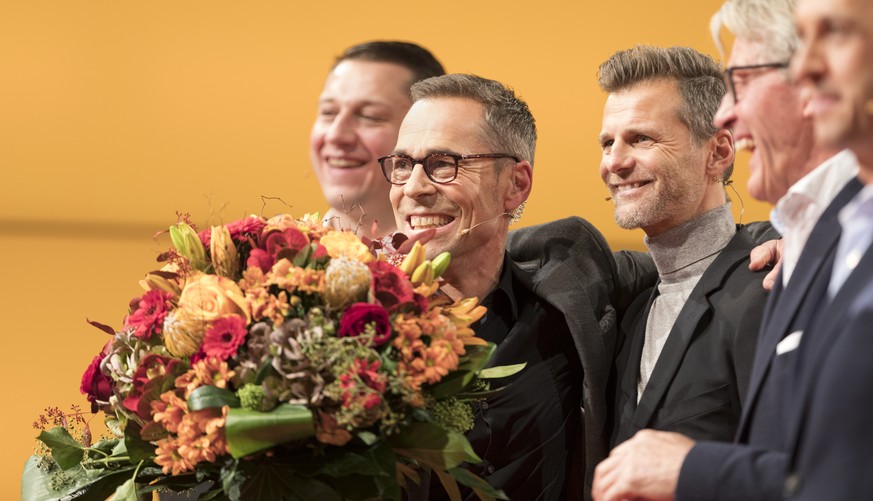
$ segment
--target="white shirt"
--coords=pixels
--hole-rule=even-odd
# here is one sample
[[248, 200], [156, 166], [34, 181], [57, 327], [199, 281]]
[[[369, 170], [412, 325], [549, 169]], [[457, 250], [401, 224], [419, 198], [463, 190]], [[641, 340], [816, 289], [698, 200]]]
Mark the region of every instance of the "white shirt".
[[830, 297], [833, 298], [848, 277], [855, 268], [873, 241], [873, 185], [867, 185], [841, 210], [838, 216], [842, 229], [828, 291]]
[[787, 284], [795, 268], [802, 250], [813, 228], [823, 212], [849, 180], [856, 176], [859, 169], [856, 157], [850, 150], [844, 150], [827, 160], [796, 182], [778, 202], [771, 212], [771, 223], [783, 237], [782, 264], [783, 287]]

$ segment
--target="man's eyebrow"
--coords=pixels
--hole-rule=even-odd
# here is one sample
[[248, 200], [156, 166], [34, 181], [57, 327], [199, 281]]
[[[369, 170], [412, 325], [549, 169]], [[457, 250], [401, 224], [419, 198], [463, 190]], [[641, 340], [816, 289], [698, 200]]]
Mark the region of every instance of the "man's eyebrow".
[[[437, 154], [442, 154], [460, 156], [464, 156], [449, 148], [430, 148], [424, 152], [424, 153], [420, 158], [424, 158], [430, 155]], [[396, 149], [391, 153], [397, 155], [402, 155], [412, 157], [408, 150], [400, 148], [402, 149]]]

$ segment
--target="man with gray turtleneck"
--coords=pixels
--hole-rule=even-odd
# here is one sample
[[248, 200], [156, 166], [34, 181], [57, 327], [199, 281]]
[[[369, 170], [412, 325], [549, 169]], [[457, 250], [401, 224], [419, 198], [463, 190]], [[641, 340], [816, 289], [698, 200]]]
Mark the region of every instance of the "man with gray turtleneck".
[[626, 312], [621, 325], [622, 336], [613, 379], [615, 400], [611, 437], [613, 447], [646, 427], [679, 432], [699, 440], [731, 440], [738, 424], [766, 296], [760, 272], [749, 272], [749, 253], [756, 243], [743, 226], [735, 226], [724, 186], [733, 168], [734, 146], [730, 131], [713, 126], [713, 117], [726, 90], [720, 67], [709, 57], [688, 48], [638, 46], [615, 54], [600, 66], [599, 83], [608, 96], [604, 110], [600, 141], [602, 152], [600, 173], [615, 202], [615, 220], [623, 228], [642, 228], [647, 235], [645, 241], [660, 274], [656, 288], [638, 297]]

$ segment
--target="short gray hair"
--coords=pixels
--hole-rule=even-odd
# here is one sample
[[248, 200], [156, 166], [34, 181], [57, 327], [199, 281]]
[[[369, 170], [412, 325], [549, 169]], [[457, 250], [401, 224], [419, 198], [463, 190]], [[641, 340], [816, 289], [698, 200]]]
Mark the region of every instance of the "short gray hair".
[[659, 79], [675, 80], [678, 84], [682, 99], [682, 107], [679, 111], [679, 117], [689, 128], [697, 142], [709, 139], [719, 130], [713, 124], [713, 119], [726, 92], [724, 80], [720, 67], [711, 57], [690, 48], [677, 46], [666, 48], [643, 45], [639, 45], [629, 49], [617, 52], [600, 65], [598, 72], [598, 82], [602, 90], [608, 93], [614, 93], [628, 89], [640, 83]]
[[727, 0], [710, 20], [710, 31], [720, 54], [724, 55], [724, 48], [719, 37], [723, 26], [736, 37], [762, 42], [768, 51], [767, 60], [759, 63], [780, 62], [787, 62], [797, 47], [799, 40], [794, 24], [794, 15], [796, 0]]
[[484, 111], [482, 137], [496, 153], [506, 153], [528, 161], [533, 165], [537, 134], [535, 120], [527, 104], [508, 87], [499, 82], [468, 74], [450, 74], [421, 80], [412, 86], [411, 91], [413, 102], [426, 99], [441, 98], [467, 98], [482, 104]]
[[[688, 126], [695, 141], [699, 144], [713, 137], [720, 129], [714, 125], [714, 117], [726, 92], [726, 87], [721, 69], [714, 59], [691, 48], [676, 46], [665, 48], [643, 45], [639, 45], [629, 49], [617, 52], [600, 65], [598, 72], [598, 82], [602, 90], [608, 93], [614, 93], [631, 88], [640, 83], [655, 80], [673, 80], [677, 82], [683, 102], [678, 113], [680, 120]], [[724, 172], [723, 179], [728, 180], [732, 174], [733, 163]]]

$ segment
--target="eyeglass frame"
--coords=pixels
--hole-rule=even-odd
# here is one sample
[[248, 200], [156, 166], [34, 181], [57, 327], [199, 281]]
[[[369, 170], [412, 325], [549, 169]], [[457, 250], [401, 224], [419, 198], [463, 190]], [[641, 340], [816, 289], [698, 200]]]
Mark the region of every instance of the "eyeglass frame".
[[726, 67], [723, 72], [726, 78], [724, 79], [727, 81], [729, 89], [733, 98], [734, 104], [738, 104], [738, 97], [734, 80], [734, 72], [739, 70], [762, 69], [766, 68], [777, 69], [785, 69], [789, 67], [790, 63], [788, 62], [782, 62], [778, 63], [766, 63], [750, 65], [746, 65]]
[[[408, 179], [401, 183], [393, 182], [386, 170], [385, 161], [391, 158], [402, 158], [411, 161], [413, 170], [416, 165], [422, 164], [425, 175], [433, 182], [439, 184], [446, 184], [454, 181], [457, 177], [461, 160], [488, 158], [493, 159], [508, 158], [517, 163], [521, 161], [516, 156], [502, 153], [491, 153], [462, 155], [440, 152], [433, 152], [421, 159], [416, 159], [408, 155], [398, 154], [393, 154], [381, 157], [378, 160], [384, 177], [393, 185], [398, 186], [402, 186], [406, 184]], [[454, 175], [449, 180], [441, 181], [434, 179], [426, 167], [426, 162], [431, 158], [437, 156], [448, 157], [454, 159]], [[411, 177], [412, 171], [409, 172]]]

